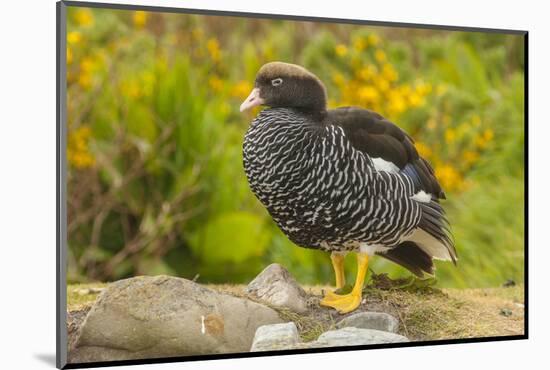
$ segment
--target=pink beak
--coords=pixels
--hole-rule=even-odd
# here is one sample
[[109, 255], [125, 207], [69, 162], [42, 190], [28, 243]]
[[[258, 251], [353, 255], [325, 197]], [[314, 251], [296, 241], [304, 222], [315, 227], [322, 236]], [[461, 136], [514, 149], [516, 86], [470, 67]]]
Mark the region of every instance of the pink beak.
[[260, 89], [258, 88], [254, 88], [249, 95], [240, 106], [240, 112], [243, 112], [253, 107], [264, 104], [264, 100], [260, 97]]

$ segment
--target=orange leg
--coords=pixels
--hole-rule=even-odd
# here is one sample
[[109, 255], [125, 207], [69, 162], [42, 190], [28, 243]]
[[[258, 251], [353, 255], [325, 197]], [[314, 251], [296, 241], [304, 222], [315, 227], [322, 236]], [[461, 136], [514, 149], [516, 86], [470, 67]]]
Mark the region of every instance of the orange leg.
[[332, 293], [328, 294], [320, 303], [321, 305], [334, 308], [341, 313], [347, 313], [356, 309], [361, 304], [363, 286], [368, 268], [368, 255], [365, 253], [357, 253], [357, 263], [358, 267], [357, 272], [356, 281], [351, 293], [343, 295], [339, 295]]

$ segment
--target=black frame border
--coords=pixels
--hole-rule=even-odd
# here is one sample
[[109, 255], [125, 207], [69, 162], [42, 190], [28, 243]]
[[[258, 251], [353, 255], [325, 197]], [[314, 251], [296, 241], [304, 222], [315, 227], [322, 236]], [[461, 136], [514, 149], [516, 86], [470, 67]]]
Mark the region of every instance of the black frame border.
[[[283, 356], [297, 354], [340, 352], [376, 349], [414, 347], [469, 343], [476, 343], [521, 340], [529, 339], [529, 313], [528, 226], [528, 140], [528, 114], [529, 106], [528, 91], [529, 79], [528, 46], [529, 31], [523, 30], [472, 27], [364, 20], [292, 15], [182, 8], [157, 6], [61, 0], [56, 3], [56, 180], [56, 293], [56, 367], [60, 369], [70, 369], [182, 362], [273, 356]], [[273, 19], [362, 25], [454, 31], [509, 34], [524, 36], [524, 220], [524, 335], [519, 335], [437, 340], [400, 343], [287, 350], [202, 355], [79, 363], [67, 363], [66, 288], [66, 251], [68, 247], [66, 231], [66, 179], [67, 175], [66, 158], [66, 105], [67, 101], [66, 88], [66, 7], [80, 7], [123, 10], [136, 10], [171, 13], [239, 17], [246, 18]]]

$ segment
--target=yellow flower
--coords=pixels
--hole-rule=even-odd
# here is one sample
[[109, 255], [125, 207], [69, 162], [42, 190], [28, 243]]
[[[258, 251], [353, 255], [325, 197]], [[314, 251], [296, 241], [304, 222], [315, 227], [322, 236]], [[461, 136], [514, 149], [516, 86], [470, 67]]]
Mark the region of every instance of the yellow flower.
[[412, 108], [420, 106], [424, 104], [424, 98], [420, 95], [417, 93], [413, 93], [408, 96], [409, 103]]
[[341, 73], [337, 72], [335, 72], [332, 76], [332, 78], [335, 84], [339, 86], [343, 85], [345, 83], [345, 79], [344, 77]]
[[72, 131], [69, 134], [67, 146], [67, 157], [69, 164], [76, 168], [84, 168], [94, 166], [95, 160], [89, 150], [89, 141], [91, 134], [90, 128], [86, 126], [82, 126]]
[[408, 95], [412, 93], [412, 89], [410, 85], [408, 84], [404, 84], [400, 86], [399, 87], [399, 92], [404, 95]]
[[234, 97], [242, 99], [246, 98], [252, 89], [251, 83], [246, 80], [241, 80], [243, 81], [239, 81], [236, 85], [234, 85], [231, 91], [231, 95]]
[[418, 81], [415, 87], [416, 92], [421, 95], [424, 96], [428, 94], [432, 91], [432, 85], [428, 83], [424, 83], [423, 81]]
[[133, 16], [133, 22], [135, 27], [141, 29], [139, 28], [143, 28], [146, 25], [148, 17], [148, 13], [144, 11], [134, 11]]
[[353, 44], [356, 51], [360, 52], [367, 48], [368, 45], [366, 40], [364, 38], [360, 37], [356, 38]]
[[445, 129], [445, 141], [449, 144], [453, 143], [456, 139], [456, 132], [454, 129], [450, 128], [449, 127], [446, 131]]
[[66, 54], [66, 61], [68, 65], [72, 63], [73, 59], [73, 55], [72, 51], [70, 47], [67, 47]]
[[133, 81], [129, 84], [129, 88], [128, 92], [130, 96], [131, 97], [135, 99], [140, 97], [142, 95], [142, 91], [138, 82], [137, 81]]
[[482, 135], [481, 136], [477, 136], [475, 139], [475, 143], [478, 148], [483, 149], [487, 146], [487, 141], [485, 140], [484, 139]]
[[369, 34], [367, 38], [367, 43], [374, 46], [378, 45], [380, 41], [379, 37], [375, 34]]
[[487, 147], [488, 143], [492, 140], [494, 136], [494, 132], [490, 129], [486, 129], [483, 133], [478, 135], [475, 140], [476, 145], [480, 148], [483, 149]]
[[80, 9], [76, 12], [75, 17], [75, 19], [78, 25], [83, 26], [87, 26], [93, 24], [94, 20], [94, 18], [92, 12], [88, 9]]
[[390, 94], [390, 99], [389, 101], [388, 108], [392, 114], [396, 114], [397, 115], [401, 113], [406, 110], [407, 106], [403, 96], [395, 91], [392, 91], [394, 92]]
[[385, 77], [380, 76], [376, 76], [374, 80], [374, 82], [377, 87], [381, 92], [385, 92], [389, 90], [390, 86], [389, 81], [384, 78]]
[[366, 81], [373, 78], [377, 71], [377, 70], [375, 66], [371, 64], [368, 65], [360, 69], [358, 73], [358, 77]]
[[380, 63], [384, 63], [385, 61], [386, 63], [387, 57], [384, 51], [380, 49], [377, 49], [375, 53], [375, 59]]
[[72, 31], [67, 34], [67, 40], [68, 44], [76, 44], [80, 42], [82, 38], [81, 33], [77, 31]]
[[479, 153], [478, 153], [474, 151], [468, 150], [469, 151], [465, 151], [462, 155], [462, 157], [464, 161], [467, 165], [470, 165], [476, 162], [479, 158]]
[[335, 50], [336, 54], [340, 57], [344, 57], [348, 52], [348, 47], [342, 44], [338, 44], [335, 48]]
[[430, 147], [421, 142], [417, 142], [416, 141], [415, 146], [418, 152], [421, 157], [428, 158], [432, 155], [432, 151]]
[[142, 94], [142, 90], [140, 84], [137, 80], [128, 80], [130, 81], [125, 81], [121, 83], [120, 88], [122, 94], [133, 99], [139, 98]]
[[488, 142], [492, 140], [494, 136], [494, 133], [492, 129], [486, 129], [483, 134], [483, 138]]
[[78, 78], [78, 83], [81, 87], [85, 89], [89, 89], [92, 85], [92, 78], [90, 74], [88, 73], [80, 73], [79, 77]]
[[351, 58], [351, 66], [353, 70], [359, 70], [362, 66], [362, 62], [361, 58], [356, 55]]
[[93, 60], [89, 57], [84, 57], [80, 63], [80, 68], [81, 72], [88, 73], [92, 72], [94, 70], [95, 66], [95, 64]]
[[214, 38], [210, 38], [207, 42], [206, 46], [211, 58], [214, 62], [218, 62], [220, 60], [221, 56], [220, 46], [218, 40]]
[[[343, 105], [356, 105], [357, 97], [357, 91], [359, 90], [360, 86], [353, 80], [351, 80], [341, 87], [341, 96], [340, 103]], [[346, 102], [346, 104], [343, 103]]]
[[457, 135], [458, 138], [462, 138], [469, 132], [471, 127], [469, 123], [466, 121], [461, 123], [456, 127]]
[[398, 74], [397, 72], [391, 64], [387, 63], [386, 62], [383, 66], [382, 70], [382, 74], [385, 78], [391, 82], [396, 81], [398, 78]]
[[461, 176], [459, 172], [455, 168], [448, 164], [443, 164], [436, 166], [435, 170], [436, 178], [440, 181], [443, 188], [450, 190], [457, 190], [461, 188], [463, 181]]
[[222, 90], [223, 88], [223, 82], [219, 77], [214, 75], [215, 76], [213, 76], [209, 78], [209, 85], [211, 89], [215, 92], [218, 92]]
[[378, 91], [374, 88], [370, 86], [368, 86], [360, 88], [358, 94], [360, 99], [364, 101], [369, 103], [378, 101], [380, 96], [379, 95]]

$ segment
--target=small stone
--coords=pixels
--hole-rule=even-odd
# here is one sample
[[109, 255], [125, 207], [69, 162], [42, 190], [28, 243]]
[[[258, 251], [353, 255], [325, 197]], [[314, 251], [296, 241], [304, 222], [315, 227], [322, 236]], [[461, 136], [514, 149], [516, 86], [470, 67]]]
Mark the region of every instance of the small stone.
[[92, 287], [90, 288], [84, 288], [78, 289], [77, 288], [76, 293], [82, 296], [93, 294], [98, 294], [102, 292], [105, 288], [98, 288]]
[[509, 309], [507, 308], [502, 308], [500, 311], [500, 315], [507, 317], [508, 317], [512, 316], [513, 312]]
[[256, 331], [250, 352], [274, 350], [279, 350], [293, 348], [300, 340], [296, 326], [293, 322], [260, 326]]
[[403, 336], [393, 333], [371, 329], [361, 329], [353, 327], [344, 327], [346, 328], [324, 332], [315, 342], [310, 344], [311, 346], [322, 347], [346, 346], [363, 345], [389, 343], [409, 342], [409, 339]]
[[100, 288], [96, 287], [93, 287], [89, 288], [90, 295], [91, 294], [98, 294], [104, 291], [106, 289], [103, 287]]
[[391, 315], [381, 312], [361, 312], [346, 317], [336, 324], [336, 328], [353, 327], [363, 329], [372, 329], [389, 332], [397, 333], [399, 326], [399, 321]]
[[513, 279], [509, 279], [505, 281], [502, 285], [504, 287], [512, 287], [516, 285], [516, 283]]
[[268, 266], [247, 286], [246, 293], [251, 297], [267, 302], [276, 307], [287, 308], [299, 313], [307, 312], [308, 302], [307, 294], [286, 269], [282, 266], [276, 263]]

